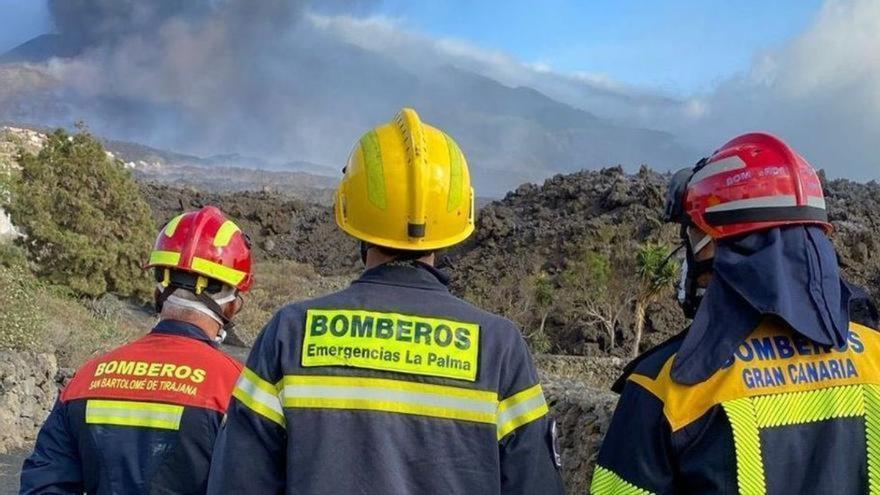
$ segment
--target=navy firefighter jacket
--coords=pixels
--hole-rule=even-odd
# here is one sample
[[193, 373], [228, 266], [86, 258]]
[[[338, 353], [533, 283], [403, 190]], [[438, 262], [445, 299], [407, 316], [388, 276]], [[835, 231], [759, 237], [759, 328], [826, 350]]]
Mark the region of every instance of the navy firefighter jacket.
[[724, 366], [703, 382], [692, 385], [679, 384], [671, 378], [671, 365], [683, 338], [675, 338], [649, 352], [635, 367], [623, 386], [619, 404], [600, 452], [590, 491], [595, 495], [702, 494], [880, 494], [880, 332], [852, 322], [846, 344], [840, 348], [820, 345], [792, 331], [779, 320], [767, 318], [738, 348]]
[[179, 321], [163, 320], [148, 335], [85, 364], [65, 388], [38, 436], [33, 454], [25, 461], [21, 476], [21, 494], [195, 494], [205, 493], [213, 445], [241, 368], [239, 363], [223, 353], [199, 328]]
[[237, 386], [216, 450], [208, 487], [208, 494], [390, 494], [561, 495], [563, 490], [554, 452], [547, 406], [528, 349], [517, 327], [509, 321], [476, 308], [449, 294], [442, 274], [426, 264], [394, 263], [370, 269], [342, 292], [281, 308], [260, 334]]

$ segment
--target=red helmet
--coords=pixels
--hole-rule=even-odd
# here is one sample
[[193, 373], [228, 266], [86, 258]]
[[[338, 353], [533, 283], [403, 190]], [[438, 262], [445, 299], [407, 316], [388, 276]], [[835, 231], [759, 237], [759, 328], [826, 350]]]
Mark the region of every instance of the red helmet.
[[779, 138], [766, 133], [749, 133], [736, 138], [724, 145], [709, 158], [701, 160], [693, 170], [682, 171], [674, 177], [669, 193], [667, 212], [668, 219], [684, 223], [690, 222], [717, 240], [781, 226], [810, 224], [819, 225], [830, 231], [824, 195], [818, 176], [810, 164]]
[[217, 207], [207, 206], [198, 211], [181, 214], [169, 221], [158, 236], [146, 268], [163, 267], [198, 275], [222, 282], [243, 292], [248, 291], [253, 282], [252, 261], [250, 242], [233, 221], [227, 219]]

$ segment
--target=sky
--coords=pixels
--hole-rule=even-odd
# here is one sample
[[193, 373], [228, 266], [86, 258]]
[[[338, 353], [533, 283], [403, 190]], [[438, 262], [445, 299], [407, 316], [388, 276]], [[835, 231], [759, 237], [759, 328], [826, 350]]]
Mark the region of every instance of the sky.
[[[630, 85], [648, 88], [679, 96], [708, 91], [721, 81], [748, 68], [757, 53], [780, 45], [808, 26], [821, 6], [821, 0], [744, 0], [733, 2], [718, 0], [668, 0], [661, 3], [650, 0], [546, 0], [541, 2], [518, 0], [383, 0], [370, 10], [433, 37], [461, 40], [486, 49], [504, 52], [526, 63], [564, 73], [582, 73]], [[52, 28], [45, 2], [37, 0], [0, 0], [0, 12], [6, 13], [0, 20], [0, 53]]]
[[[341, 164], [362, 128], [381, 122], [402, 105], [414, 105], [461, 138], [486, 169], [520, 166], [524, 172], [509, 181], [539, 180], [555, 172], [619, 164], [632, 168], [644, 162], [663, 170], [706, 155], [736, 135], [763, 130], [779, 135], [829, 176], [865, 180], [880, 179], [880, 163], [875, 152], [880, 121], [880, 0], [663, 0], [543, 0], [256, 0], [0, 0], [0, 53], [56, 26], [64, 43], [85, 43], [77, 55], [63, 59], [48, 58], [36, 64], [0, 65], [0, 112], [11, 121], [63, 126], [77, 118], [110, 137], [201, 155], [239, 153], [274, 160], [302, 160], [325, 164]], [[550, 118], [534, 108], [532, 90], [561, 103]], [[572, 112], [587, 112], [607, 134], [599, 134], [593, 126]]]
[[0, 12], [4, 12], [0, 19], [0, 53], [4, 53], [15, 46], [51, 29], [48, 11], [45, 2], [37, 0], [0, 0]]
[[507, 52], [527, 63], [540, 64], [557, 71], [575, 73], [582, 72], [633, 85], [650, 87], [681, 95], [711, 89], [712, 85], [736, 72], [745, 70], [758, 52], [778, 45], [804, 29], [813, 19], [821, 5], [820, 0], [742, 0], [734, 2], [719, 0], [668, 0], [661, 2], [650, 0], [545, 0], [541, 2], [518, 0], [486, 0], [477, 2], [466, 0], [386, 0], [379, 8], [381, 12], [434, 36], [458, 38], [482, 47]]

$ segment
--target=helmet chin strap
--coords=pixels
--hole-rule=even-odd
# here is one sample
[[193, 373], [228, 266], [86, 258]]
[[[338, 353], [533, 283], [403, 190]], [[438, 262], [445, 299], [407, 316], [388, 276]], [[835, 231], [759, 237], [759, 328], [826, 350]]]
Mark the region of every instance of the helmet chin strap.
[[681, 234], [686, 250], [686, 258], [681, 267], [681, 277], [677, 293], [678, 302], [686, 317], [691, 319], [695, 317], [707, 289], [698, 286], [699, 276], [712, 271], [714, 263], [714, 258], [697, 261], [696, 256], [706, 248], [713, 240], [712, 236], [706, 235], [698, 241], [696, 245], [692, 245], [686, 226], [682, 226]]
[[166, 302], [174, 305], [196, 311], [209, 317], [220, 325], [218, 335], [213, 340], [219, 344], [226, 339], [229, 330], [233, 329], [234, 323], [224, 315], [222, 311], [222, 305], [234, 301], [238, 295], [233, 291], [229, 296], [216, 300], [204, 293], [196, 294], [198, 301], [191, 300], [173, 295], [178, 288], [174, 286], [163, 287], [160, 283], [158, 287], [160, 292], [156, 302], [157, 310], [159, 313]]

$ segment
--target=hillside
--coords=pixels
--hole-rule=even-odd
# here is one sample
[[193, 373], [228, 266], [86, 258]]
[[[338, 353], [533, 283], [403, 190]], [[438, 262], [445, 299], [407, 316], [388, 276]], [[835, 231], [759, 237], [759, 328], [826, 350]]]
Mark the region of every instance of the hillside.
[[[475, 237], [453, 255], [455, 269], [454, 288], [493, 310], [504, 312], [528, 328], [534, 324], [534, 315], [522, 312], [522, 301], [498, 296], [520, 291], [517, 281], [526, 280], [541, 271], [554, 275], [562, 272], [586, 251], [600, 253], [613, 259], [623, 253], [633, 253], [645, 241], [677, 242], [675, 227], [662, 224], [660, 217], [667, 177], [644, 168], [637, 175], [626, 175], [619, 167], [596, 172], [586, 171], [553, 177], [540, 186], [525, 185], [480, 211]], [[869, 289], [876, 300], [880, 295], [880, 239], [876, 236], [880, 223], [880, 184], [860, 184], [845, 180], [835, 180], [826, 184], [830, 218], [836, 229], [834, 239], [847, 279]], [[553, 343], [557, 351], [591, 354], [601, 350], [608, 351], [607, 339], [596, 325], [585, 324], [582, 318], [570, 318], [571, 313], [551, 312], [547, 330], [558, 339]], [[643, 346], [659, 341], [681, 330], [685, 323], [670, 294], [648, 309], [648, 337]], [[618, 335], [625, 343], [631, 335], [625, 331]]]
[[[669, 247], [677, 242], [675, 228], [659, 221], [667, 176], [644, 167], [636, 174], [628, 174], [619, 167], [554, 176], [540, 185], [527, 184], [480, 208], [475, 236], [441, 257], [441, 264], [452, 276], [452, 288], [457, 294], [517, 321], [533, 350], [548, 403], [560, 426], [560, 444], [565, 460], [563, 472], [570, 493], [585, 493], [589, 485], [596, 451], [606, 430], [617, 397], [606, 390], [621, 371], [633, 347], [633, 254], [648, 241]], [[344, 287], [361, 269], [356, 242], [337, 229], [330, 206], [301, 198], [276, 186], [258, 191], [231, 191], [210, 181], [194, 184], [181, 179], [163, 185], [137, 168], [140, 192], [149, 204], [157, 228], [179, 212], [213, 203], [230, 215], [254, 241], [257, 282], [224, 349], [242, 360], [264, 324], [278, 308], [291, 301], [315, 297]], [[41, 355], [0, 350], [0, 379], [4, 384], [0, 396], [9, 413], [0, 418], [0, 455], [10, 449], [9, 462], [20, 463], [41, 421], [51, 406], [55, 391], [85, 359], [144, 332], [155, 321], [148, 308], [107, 295], [97, 299], [80, 299], [37, 278], [28, 270], [21, 250], [0, 243], [0, 285], [15, 310], [2, 313], [7, 322], [0, 326], [0, 347], [43, 350]], [[836, 228], [835, 239], [847, 277], [880, 297], [880, 242], [874, 234], [880, 226], [880, 185], [837, 180], [827, 183], [829, 211]], [[649, 307], [642, 350], [678, 331], [686, 324], [669, 290]], [[0, 129], [0, 168], [14, 171], [16, 150], [22, 147], [34, 153], [42, 147], [46, 136], [32, 129]], [[0, 494], [8, 486], [14, 491], [16, 471], [0, 469]], [[216, 180], [239, 181], [227, 168], [206, 168]], [[148, 159], [156, 153], [136, 146], [127, 148]], [[170, 157], [177, 164], [157, 168], [176, 171], [183, 157]], [[240, 171], [242, 183], [255, 181], [246, 171]], [[113, 149], [114, 156], [128, 158], [123, 151]]]
[[[579, 275], [575, 269], [587, 253], [608, 259], [616, 277], [632, 277], [631, 257], [644, 242], [653, 241], [672, 246], [677, 243], [676, 227], [661, 223], [660, 216], [667, 177], [645, 168], [635, 174], [626, 174], [620, 167], [555, 176], [541, 185], [525, 185], [480, 209], [476, 232], [468, 242], [443, 256], [440, 262], [451, 275], [454, 292], [517, 321], [528, 335], [538, 327], [541, 312], [534, 299], [534, 284], [537, 276], [547, 276], [557, 292], [557, 304], [549, 310], [545, 328], [547, 339], [538, 350], [577, 355], [628, 355], [631, 321], [625, 311], [615, 329], [616, 346], [611, 349], [607, 332], [599, 322], [584, 316], [584, 300], [568, 300], [568, 275]], [[291, 259], [312, 266], [322, 275], [352, 274], [359, 270], [356, 243], [336, 229], [331, 209], [266, 192], [210, 193], [147, 185], [142, 186], [159, 223], [182, 209], [215, 203], [239, 221], [255, 240], [258, 259], [275, 260]], [[847, 279], [869, 289], [875, 298], [880, 298], [880, 239], [875, 234], [880, 228], [880, 185], [838, 180], [827, 182], [829, 213], [837, 229], [834, 238]], [[685, 323], [670, 291], [648, 308], [646, 336], [643, 349], [683, 329]], [[624, 284], [616, 290], [629, 290]]]

